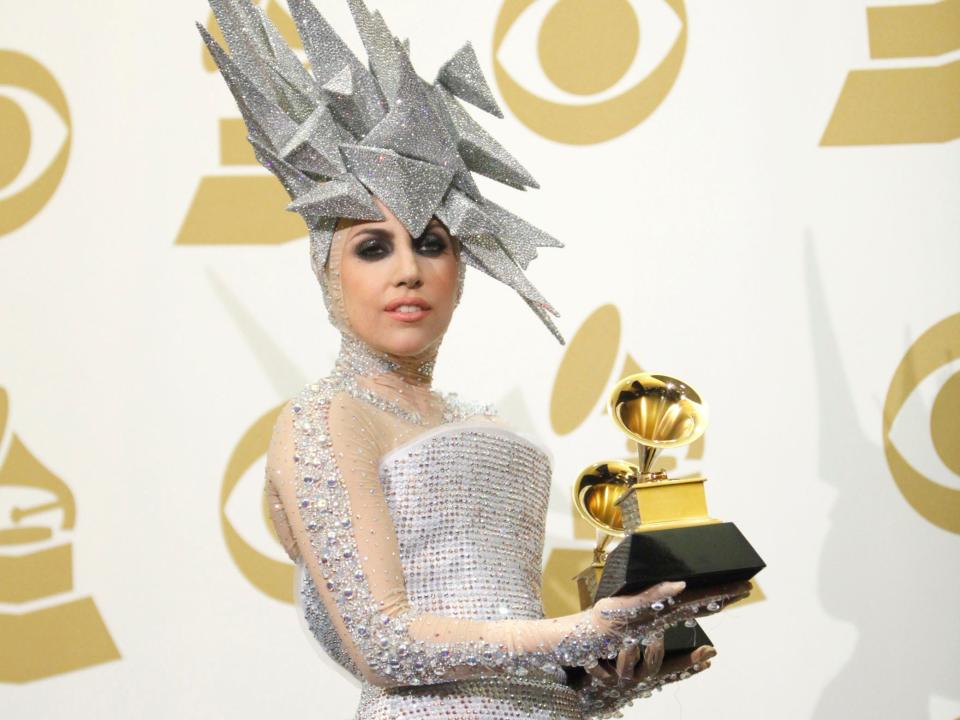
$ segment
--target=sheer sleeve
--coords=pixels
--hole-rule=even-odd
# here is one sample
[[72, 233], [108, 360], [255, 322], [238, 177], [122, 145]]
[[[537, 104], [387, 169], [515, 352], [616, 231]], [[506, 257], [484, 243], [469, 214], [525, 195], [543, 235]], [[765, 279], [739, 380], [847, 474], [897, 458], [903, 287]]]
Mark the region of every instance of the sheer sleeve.
[[289, 558], [294, 562], [299, 562], [300, 558], [299, 550], [293, 536], [291, 527], [284, 510], [283, 504], [276, 486], [268, 478], [264, 488], [265, 498], [273, 526], [277, 537]]
[[681, 587], [667, 583], [640, 595], [606, 599], [587, 611], [550, 619], [480, 621], [421, 612], [408, 601], [394, 526], [379, 479], [378, 466], [385, 443], [384, 428], [377, 426], [369, 405], [343, 392], [319, 383], [286, 406], [278, 418], [268, 456], [268, 481], [275, 489], [299, 553], [347, 653], [367, 682], [384, 687], [441, 682], [466, 678], [538, 674], [555, 678], [561, 666], [590, 665], [599, 657], [613, 658], [621, 648], [676, 620], [663, 607]]

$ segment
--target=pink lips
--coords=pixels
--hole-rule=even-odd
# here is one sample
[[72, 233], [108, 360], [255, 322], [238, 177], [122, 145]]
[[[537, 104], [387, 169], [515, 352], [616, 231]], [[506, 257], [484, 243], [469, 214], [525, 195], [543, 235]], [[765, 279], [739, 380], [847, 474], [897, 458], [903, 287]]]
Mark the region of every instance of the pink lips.
[[[415, 297], [403, 297], [391, 301], [384, 309], [390, 317], [400, 322], [411, 323], [422, 319], [427, 316], [432, 308], [426, 301], [421, 298]], [[416, 311], [411, 308], [418, 308]]]

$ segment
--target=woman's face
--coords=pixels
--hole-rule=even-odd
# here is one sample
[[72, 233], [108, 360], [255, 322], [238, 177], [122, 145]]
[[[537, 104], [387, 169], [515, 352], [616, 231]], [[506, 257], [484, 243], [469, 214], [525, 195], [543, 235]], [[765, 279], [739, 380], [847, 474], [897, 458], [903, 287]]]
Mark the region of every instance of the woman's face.
[[385, 219], [381, 221], [356, 221], [347, 227], [343, 246], [340, 273], [344, 309], [351, 328], [358, 337], [376, 349], [397, 356], [416, 356], [436, 343], [446, 331], [456, 304], [459, 278], [459, 258], [456, 243], [441, 222], [434, 218], [420, 237], [413, 238], [392, 212], [378, 200], [374, 198]]

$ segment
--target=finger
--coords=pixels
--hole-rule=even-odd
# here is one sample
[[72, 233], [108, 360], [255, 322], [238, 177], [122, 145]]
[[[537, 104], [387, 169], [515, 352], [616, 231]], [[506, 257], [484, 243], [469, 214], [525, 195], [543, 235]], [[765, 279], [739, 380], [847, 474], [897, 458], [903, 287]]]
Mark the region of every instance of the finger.
[[683, 592], [686, 588], [686, 583], [681, 580], [676, 582], [662, 582], [647, 589], [642, 592], [631, 597], [635, 598], [640, 603], [645, 604], [650, 604], [676, 596]]
[[664, 657], [664, 642], [662, 638], [658, 638], [644, 648], [642, 665], [639, 673], [640, 679], [644, 679], [655, 676], [660, 670]]
[[665, 661], [659, 671], [659, 675], [664, 676], [675, 674], [679, 677], [685, 673], [694, 674], [710, 667], [710, 660], [717, 655], [716, 649], [711, 646], [701, 646], [692, 653], [688, 655], [684, 655], [676, 657], [672, 657]]
[[656, 603], [664, 601], [681, 593], [687, 585], [683, 582], [663, 582], [649, 588], [640, 593], [635, 594], [604, 598], [599, 602], [603, 604], [602, 609], [615, 611], [634, 609], [641, 609]]
[[680, 595], [675, 602], [675, 612], [688, 618], [693, 617], [702, 617], [714, 614], [749, 595], [750, 589], [749, 583], [739, 582], [705, 588], [695, 588]]
[[[706, 598], [695, 604], [696, 609], [692, 617], [699, 618], [714, 615], [727, 608], [733, 604], [747, 597], [743, 595], [737, 595], [739, 596]], [[685, 605], [683, 607], [690, 607]]]
[[741, 599], [749, 595], [751, 588], [749, 582], [742, 581], [720, 585], [690, 589], [682, 593], [676, 600], [685, 604], [703, 601], [709, 598], [720, 597]]
[[694, 652], [690, 654], [691, 663], [698, 663], [705, 662], [716, 656], [717, 652], [713, 646], [709, 645], [702, 645], [694, 650]]
[[636, 665], [640, 658], [640, 646], [636, 645], [632, 647], [619, 652], [617, 659], [616, 666], [616, 673], [619, 680], [624, 682], [633, 678]]
[[587, 673], [597, 680], [604, 683], [608, 683], [612, 680], [613, 676], [601, 663], [597, 662], [591, 666], [584, 666]]

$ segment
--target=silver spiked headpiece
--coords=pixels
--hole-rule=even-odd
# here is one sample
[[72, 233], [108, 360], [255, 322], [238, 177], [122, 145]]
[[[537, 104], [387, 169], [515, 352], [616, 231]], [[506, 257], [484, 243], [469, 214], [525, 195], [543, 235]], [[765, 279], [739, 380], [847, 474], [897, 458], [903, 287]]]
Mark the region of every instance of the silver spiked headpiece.
[[563, 247], [557, 240], [480, 195], [471, 171], [520, 189], [539, 186], [529, 173], [466, 112], [459, 99], [503, 118], [469, 41], [443, 66], [432, 84], [420, 78], [412, 67], [407, 46], [393, 36], [379, 12], [370, 13], [362, 0], [347, 0], [368, 57], [369, 68], [361, 63], [309, 0], [287, 0], [310, 65], [308, 72], [265, 14], [249, 0], [208, 0], [230, 49], [230, 55], [198, 24], [202, 37], [236, 100], [257, 159], [281, 181], [293, 201], [287, 208], [300, 214], [309, 228], [312, 266], [319, 278], [325, 267], [337, 218], [383, 220], [371, 196], [377, 196], [416, 238], [436, 215], [460, 241], [464, 261], [514, 289], [562, 343], [563, 339], [549, 315], [558, 315], [523, 274], [541, 247]]

